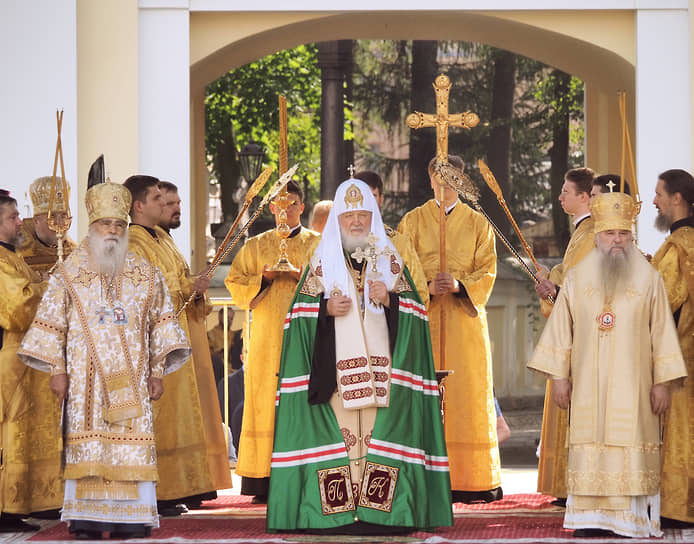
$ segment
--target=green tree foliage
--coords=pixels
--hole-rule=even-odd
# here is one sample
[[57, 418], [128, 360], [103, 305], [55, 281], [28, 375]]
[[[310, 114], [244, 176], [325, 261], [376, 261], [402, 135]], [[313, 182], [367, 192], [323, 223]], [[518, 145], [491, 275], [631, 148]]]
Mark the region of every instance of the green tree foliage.
[[[495, 198], [487, 187], [477, 169], [477, 160], [481, 158], [499, 164], [509, 154], [508, 174], [501, 173], [504, 195], [517, 220], [545, 218], [550, 213], [556, 200], [552, 190], [557, 181], [551, 178], [552, 153], [560, 127], [568, 127], [568, 140], [564, 145], [568, 159], [568, 168], [580, 165], [583, 159], [582, 146], [583, 84], [574, 77], [563, 87], [559, 86], [560, 72], [532, 59], [499, 50], [483, 44], [457, 42], [439, 42], [436, 57], [437, 72], [447, 74], [453, 83], [448, 106], [451, 114], [470, 110], [480, 115], [481, 123], [470, 131], [454, 128], [449, 130], [449, 152], [460, 155], [466, 163], [466, 170], [482, 189], [482, 201], [489, 210], [496, 207]], [[413, 42], [359, 41], [355, 55], [354, 106], [355, 116], [360, 117], [360, 129], [355, 131], [357, 156], [365, 165], [387, 176], [398, 175], [407, 169], [406, 159], [389, 156], [366, 142], [366, 138], [376, 130], [401, 139], [404, 145], [411, 145], [413, 133], [402, 134], [406, 116], [412, 110]], [[390, 211], [395, 216], [429, 198], [428, 180], [410, 179], [410, 199], [398, 197], [399, 209]], [[502, 146], [510, 133], [510, 149], [501, 151], [501, 157], [490, 157], [491, 145], [497, 153], [500, 139], [494, 135], [501, 135]], [[515, 82], [512, 96], [498, 85], [508, 85], [510, 80]], [[428, 91], [433, 102], [432, 76]], [[508, 233], [508, 223], [501, 226]], [[501, 69], [505, 71], [505, 75], [496, 72]], [[513, 102], [508, 109], [509, 96]], [[418, 129], [431, 132], [435, 129]]]
[[320, 177], [320, 72], [316, 64], [317, 49], [314, 43], [281, 51], [231, 71], [209, 85], [206, 90], [206, 149], [213, 175], [221, 183], [223, 212], [226, 220], [233, 219], [237, 209], [231, 197], [238, 187], [240, 171], [236, 150], [252, 140], [262, 144], [266, 151], [265, 163], [278, 166], [279, 144], [279, 115], [278, 96], [283, 95], [287, 98], [288, 120], [288, 150], [289, 166], [300, 163], [297, 176], [308, 190], [308, 198], [315, 198]]

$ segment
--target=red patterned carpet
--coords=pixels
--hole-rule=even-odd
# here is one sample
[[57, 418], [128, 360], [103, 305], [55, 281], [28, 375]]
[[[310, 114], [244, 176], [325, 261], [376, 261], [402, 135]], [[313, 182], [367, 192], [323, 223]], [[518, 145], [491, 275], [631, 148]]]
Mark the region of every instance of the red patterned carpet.
[[[572, 532], [562, 528], [563, 509], [550, 505], [552, 498], [536, 494], [511, 495], [496, 503], [477, 505], [455, 504], [455, 522], [453, 527], [395, 537], [350, 537], [342, 536], [330, 537], [301, 534], [269, 534], [265, 532], [265, 506], [250, 504], [250, 498], [233, 495], [223, 495], [215, 501], [206, 502], [203, 509], [193, 511], [179, 518], [162, 518], [160, 528], [153, 531], [152, 537], [144, 540], [151, 542], [201, 543], [206, 542], [252, 543], [271, 542], [308, 542], [312, 543], [335, 542], [343, 543], [358, 542], [421, 542], [434, 544], [455, 543], [475, 543], [483, 541], [504, 543], [557, 542], [618, 542], [625, 543], [625, 539], [572, 539]], [[44, 542], [71, 540], [65, 523], [53, 523], [27, 540]], [[629, 543], [652, 542], [694, 542], [694, 532], [689, 536], [686, 531], [667, 531], [665, 538], [652, 540], [630, 539]]]

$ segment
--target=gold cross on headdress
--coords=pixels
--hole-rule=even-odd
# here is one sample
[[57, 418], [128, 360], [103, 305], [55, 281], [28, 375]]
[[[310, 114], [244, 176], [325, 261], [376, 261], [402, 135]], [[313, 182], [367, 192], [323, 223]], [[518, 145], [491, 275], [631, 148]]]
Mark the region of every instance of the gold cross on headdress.
[[606, 185], [609, 189], [611, 193], [614, 192], [614, 188], [616, 187], [616, 184], [610, 179], [608, 183]]
[[450, 79], [444, 74], [440, 74], [436, 79], [433, 85], [436, 97], [436, 114], [428, 114], [415, 111], [407, 117], [406, 122], [409, 127], [415, 129], [426, 127], [436, 127], [437, 135], [436, 139], [437, 145], [437, 160], [448, 163], [448, 126], [462, 127], [468, 130], [478, 125], [480, 119], [477, 114], [467, 111], [457, 114], [448, 114], [448, 102], [451, 85]]
[[355, 169], [353, 164], [350, 163], [348, 167], [348, 174], [349, 172], [350, 179], [354, 178]]
[[376, 246], [376, 242], [380, 239], [372, 232], [366, 237], [367, 245], [366, 251], [359, 247], [350, 255], [360, 264], [364, 260], [371, 264], [371, 275], [378, 275], [378, 270], [376, 264], [378, 257], [384, 256], [389, 257], [396, 254], [386, 245], [380, 252]]

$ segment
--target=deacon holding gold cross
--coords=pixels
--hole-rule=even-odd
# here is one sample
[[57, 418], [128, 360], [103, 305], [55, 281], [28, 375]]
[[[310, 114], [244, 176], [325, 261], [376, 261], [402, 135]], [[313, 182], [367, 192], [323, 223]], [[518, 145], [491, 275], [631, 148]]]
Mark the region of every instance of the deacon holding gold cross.
[[452, 525], [449, 473], [426, 312], [408, 271], [384, 229], [378, 206], [367, 183], [351, 178], [339, 185], [322, 237], [299, 284], [286, 319], [278, 386], [278, 400], [267, 521], [268, 530], [320, 530], [350, 534], [378, 530], [378, 534]]
[[494, 501], [502, 498], [500, 462], [496, 431], [496, 415], [494, 407], [491, 351], [485, 307], [494, 285], [496, 274], [496, 256], [494, 232], [483, 215], [458, 200], [458, 195], [436, 173], [438, 164], [447, 164], [462, 172], [463, 162], [458, 156], [448, 155], [447, 130], [449, 126], [474, 127], [480, 119], [470, 112], [449, 115], [447, 102], [450, 83], [445, 75], [436, 78], [437, 115], [415, 113], [408, 118], [408, 124], [413, 128], [437, 126], [437, 156], [430, 161], [428, 170], [434, 198], [404, 216], [397, 230], [410, 237], [423, 268], [429, 287], [430, 301], [428, 309], [433, 351], [437, 370], [454, 370], [446, 380], [446, 397], [444, 401], [446, 442], [451, 465], [450, 471], [454, 502]]

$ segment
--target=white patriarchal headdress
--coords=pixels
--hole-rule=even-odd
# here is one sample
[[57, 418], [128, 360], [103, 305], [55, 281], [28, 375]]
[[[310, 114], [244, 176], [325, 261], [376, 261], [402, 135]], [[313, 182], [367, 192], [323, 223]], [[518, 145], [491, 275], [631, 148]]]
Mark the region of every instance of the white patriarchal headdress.
[[[321, 240], [311, 260], [314, 270], [320, 266], [320, 276], [325, 289], [324, 297], [329, 298], [332, 292], [338, 291], [346, 296], [349, 292], [348, 282], [351, 281], [345, 260], [338, 217], [345, 212], [354, 211], [368, 211], [372, 213], [371, 232], [375, 237], [376, 252], [381, 255], [386, 247], [390, 250], [377, 258], [376, 265], [380, 281], [384, 282], [389, 291], [393, 289], [403, 267], [402, 261], [385, 231], [378, 205], [368, 185], [363, 181], [356, 179], [347, 179], [337, 189], [332, 207], [321, 236]], [[373, 312], [380, 310], [369, 302], [368, 284], [365, 281], [365, 299]], [[367, 251], [366, 246], [361, 249]], [[393, 261], [397, 262], [397, 267]]]

